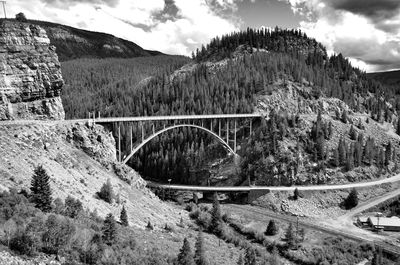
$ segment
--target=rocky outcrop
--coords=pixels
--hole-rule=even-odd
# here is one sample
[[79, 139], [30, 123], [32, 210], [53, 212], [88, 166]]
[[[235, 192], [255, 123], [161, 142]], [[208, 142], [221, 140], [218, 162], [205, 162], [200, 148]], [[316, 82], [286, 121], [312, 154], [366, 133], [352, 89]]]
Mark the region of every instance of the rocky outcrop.
[[50, 41], [44, 29], [38, 26], [27, 23], [21, 23], [14, 21], [3, 21], [0, 21], [0, 120], [19, 119], [64, 119], [65, 115], [60, 96], [61, 90], [64, 83], [61, 73], [61, 67], [54, 46], [50, 45]]

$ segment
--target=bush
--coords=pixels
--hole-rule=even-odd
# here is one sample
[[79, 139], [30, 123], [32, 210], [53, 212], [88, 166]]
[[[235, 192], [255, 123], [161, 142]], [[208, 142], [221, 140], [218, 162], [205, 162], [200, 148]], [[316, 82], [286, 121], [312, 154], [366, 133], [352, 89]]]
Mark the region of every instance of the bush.
[[28, 21], [24, 13], [20, 12], [21, 13], [16, 14], [15, 19], [20, 22], [26, 22]]
[[21, 254], [27, 255], [31, 256], [35, 254], [37, 249], [36, 250], [35, 242], [31, 236], [24, 230], [18, 230], [12, 238], [11, 237], [10, 244], [10, 249], [18, 252]]
[[46, 224], [45, 222], [46, 229], [42, 236], [43, 248], [43, 252], [50, 254], [57, 254], [62, 249], [66, 248], [69, 244], [72, 237], [76, 229], [74, 224], [68, 219], [62, 216], [58, 216], [53, 214], [47, 218]]
[[150, 219], [147, 224], [146, 229], [150, 230], [154, 230], [154, 228], [150, 221]]
[[114, 194], [112, 186], [110, 179], [108, 179], [106, 183], [104, 183], [100, 191], [96, 194], [100, 197], [99, 198], [109, 203], [112, 203], [114, 198]]
[[83, 209], [82, 203], [81, 201], [70, 196], [68, 196], [65, 200], [65, 204], [64, 215], [71, 218], [76, 218]]
[[277, 234], [278, 234], [279, 230], [279, 229], [276, 224], [275, 220], [270, 220], [268, 224], [267, 228], [265, 232], [265, 235], [269, 236], [273, 236]]
[[345, 199], [344, 203], [344, 207], [347, 209], [351, 209], [358, 205], [358, 194], [355, 188], [353, 188], [346, 199]]

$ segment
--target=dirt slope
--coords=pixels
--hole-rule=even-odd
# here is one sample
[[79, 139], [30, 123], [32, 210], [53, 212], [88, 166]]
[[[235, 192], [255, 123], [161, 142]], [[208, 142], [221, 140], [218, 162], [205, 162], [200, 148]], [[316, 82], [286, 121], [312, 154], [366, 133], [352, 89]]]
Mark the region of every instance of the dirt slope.
[[[0, 189], [12, 188], [23, 189], [29, 189], [31, 177], [35, 166], [42, 164], [51, 177], [51, 186], [54, 198], [64, 198], [69, 195], [81, 200], [90, 211], [97, 211], [100, 216], [104, 216], [110, 212], [118, 217], [123, 204], [126, 206], [131, 225], [143, 228], [149, 219], [157, 228], [164, 225], [166, 220], [173, 222], [178, 222], [180, 217], [179, 211], [171, 206], [161, 202], [157, 197], [146, 189], [144, 180], [134, 171], [115, 162], [115, 143], [110, 133], [105, 131], [102, 126], [89, 127], [83, 124], [65, 125], [58, 123], [49, 123], [43, 122], [29, 125], [0, 125]], [[118, 199], [111, 205], [96, 198], [96, 193], [107, 180], [111, 180], [115, 194]], [[121, 179], [129, 180], [130, 185]]]

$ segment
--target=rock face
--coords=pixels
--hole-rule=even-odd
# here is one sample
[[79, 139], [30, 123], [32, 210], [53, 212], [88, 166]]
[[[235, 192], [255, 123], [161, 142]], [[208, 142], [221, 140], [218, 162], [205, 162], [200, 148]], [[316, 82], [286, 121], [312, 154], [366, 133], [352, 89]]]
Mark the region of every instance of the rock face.
[[62, 78], [60, 64], [54, 46], [50, 45], [50, 41], [45, 31], [38, 26], [14, 21], [6, 21], [2, 20], [0, 23], [0, 120], [21, 119], [52, 119], [57, 120], [64, 119], [65, 115], [60, 95], [64, 82]]

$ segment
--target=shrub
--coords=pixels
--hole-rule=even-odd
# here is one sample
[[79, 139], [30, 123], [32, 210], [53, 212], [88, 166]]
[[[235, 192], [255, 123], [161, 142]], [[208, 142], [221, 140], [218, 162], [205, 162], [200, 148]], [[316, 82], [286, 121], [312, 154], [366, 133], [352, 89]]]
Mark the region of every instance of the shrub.
[[358, 194], [355, 188], [353, 188], [346, 199], [345, 199], [344, 203], [344, 207], [347, 209], [349, 209], [353, 208], [358, 205]]
[[64, 215], [69, 217], [72, 218], [76, 218], [83, 209], [82, 203], [81, 201], [70, 196], [68, 196], [65, 200], [65, 204]]
[[265, 235], [272, 236], [276, 235], [279, 231], [279, 229], [276, 224], [275, 220], [270, 220], [268, 224], [267, 228], [265, 232]]
[[201, 210], [197, 209], [195, 209], [189, 213], [189, 217], [192, 219], [197, 220], [201, 212]]
[[37, 249], [36, 250], [35, 242], [31, 236], [24, 230], [20, 228], [11, 239], [10, 242], [10, 249], [18, 252], [21, 254], [23, 254], [31, 256], [35, 254]]
[[164, 229], [168, 232], [174, 232], [175, 230], [173, 226], [174, 225], [168, 224], [166, 223], [164, 227]]
[[198, 216], [197, 220], [196, 220], [198, 225], [206, 229], [209, 229], [211, 222], [211, 215], [207, 212], [200, 211], [199, 215]]
[[22, 22], [26, 22], [28, 21], [24, 13], [21, 12], [17, 14], [16, 15], [15, 17], [17, 21]]
[[106, 183], [104, 183], [100, 191], [96, 194], [100, 197], [99, 198], [109, 203], [112, 203], [114, 198], [114, 194], [112, 186], [110, 179], [108, 179]]
[[149, 230], [153, 230], [154, 228], [150, 221], [151, 220], [149, 220], [146, 226], [147, 229]]
[[46, 229], [42, 236], [43, 248], [44, 252], [50, 254], [58, 254], [59, 251], [65, 248], [69, 244], [72, 237], [76, 229], [74, 224], [68, 219], [64, 217], [51, 214], [47, 219], [45, 225]]

